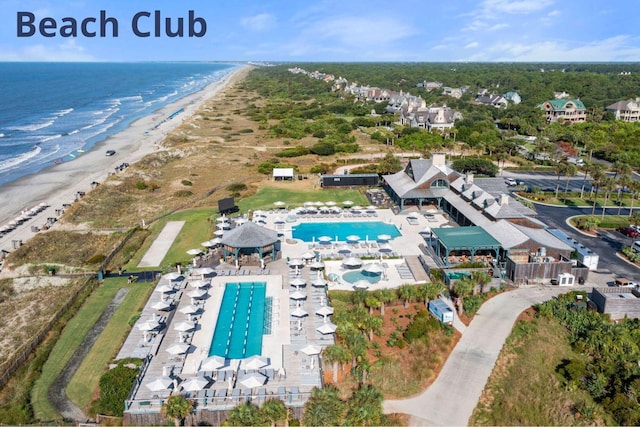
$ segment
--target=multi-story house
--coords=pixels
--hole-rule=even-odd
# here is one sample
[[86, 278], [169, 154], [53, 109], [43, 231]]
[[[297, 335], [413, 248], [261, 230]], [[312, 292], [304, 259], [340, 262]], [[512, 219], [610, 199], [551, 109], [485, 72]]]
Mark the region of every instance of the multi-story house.
[[586, 122], [586, 109], [582, 101], [575, 99], [570, 99], [566, 100], [562, 99], [556, 99], [552, 100], [548, 100], [542, 104], [542, 109], [545, 110], [545, 118], [548, 123], [553, 123], [558, 121], [571, 123], [582, 122]]
[[616, 120], [620, 120], [628, 122], [635, 122], [640, 120], [640, 98], [634, 98], [636, 99], [631, 99], [617, 102], [606, 107], [606, 111], [613, 113]]
[[512, 91], [509, 91], [503, 95], [503, 98], [512, 103], [517, 104], [521, 103], [521, 99], [520, 95], [516, 92]]

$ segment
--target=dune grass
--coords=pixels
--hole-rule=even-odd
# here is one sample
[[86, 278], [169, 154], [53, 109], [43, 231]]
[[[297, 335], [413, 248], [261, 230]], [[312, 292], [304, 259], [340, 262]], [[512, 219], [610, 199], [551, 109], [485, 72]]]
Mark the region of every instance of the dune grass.
[[[67, 395], [78, 407], [86, 409], [91, 402], [98, 387], [100, 378], [126, 338], [131, 328], [130, 321], [134, 319], [144, 306], [154, 288], [154, 283], [135, 283], [129, 290], [125, 298], [94, 345], [85, 358], [69, 383], [67, 389]], [[119, 289], [125, 286], [125, 281], [121, 279], [111, 279], [109, 286]]]

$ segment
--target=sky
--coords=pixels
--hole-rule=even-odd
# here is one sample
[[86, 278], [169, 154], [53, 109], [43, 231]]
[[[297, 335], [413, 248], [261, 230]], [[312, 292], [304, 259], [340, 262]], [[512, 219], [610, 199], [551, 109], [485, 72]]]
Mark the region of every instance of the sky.
[[[232, 0], [70, 0], [0, 0], [0, 61], [189, 61], [352, 62], [356, 61], [411, 62], [587, 62], [640, 61], [640, 28], [637, 24], [638, 0], [455, 0], [441, 1], [419, 0], [390, 1], [368, 0]], [[62, 18], [71, 18], [77, 22], [77, 37], [64, 37], [59, 27], [67, 25]], [[100, 11], [117, 23], [118, 35], [113, 34], [113, 24], [107, 24], [104, 38], [99, 35]], [[204, 34], [200, 37], [189, 37], [189, 10], [206, 25], [206, 33], [197, 22], [193, 30]], [[184, 23], [183, 37], [167, 37], [165, 20], [170, 19], [174, 32], [181, 17]], [[80, 27], [85, 18], [96, 18], [98, 23], [86, 22], [86, 28], [97, 33], [96, 37], [83, 37]], [[46, 18], [55, 23], [56, 29], [44, 29], [51, 37], [40, 35], [40, 22]], [[134, 34], [134, 17], [141, 12], [150, 12], [150, 17], [143, 16], [136, 21], [139, 33], [152, 32], [149, 38]], [[155, 10], [161, 15], [160, 37], [153, 36]], [[28, 23], [30, 15], [34, 18], [31, 26], [19, 22]], [[30, 27], [36, 32], [29, 36]]]

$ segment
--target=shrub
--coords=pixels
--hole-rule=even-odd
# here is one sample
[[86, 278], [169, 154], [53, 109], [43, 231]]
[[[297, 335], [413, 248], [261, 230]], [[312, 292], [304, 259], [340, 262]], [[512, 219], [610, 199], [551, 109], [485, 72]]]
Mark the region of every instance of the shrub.
[[182, 185], [187, 186], [191, 186], [193, 185], [191, 181], [187, 180], [183, 180], [181, 181]]
[[135, 184], [135, 188], [139, 190], [144, 190], [148, 188], [149, 187], [147, 183], [146, 182], [142, 180], [138, 180]]
[[97, 254], [86, 260], [86, 264], [101, 264], [106, 258], [107, 257], [103, 254]]
[[178, 197], [180, 198], [185, 197], [189, 197], [193, 195], [193, 192], [192, 192], [188, 190], [180, 190], [173, 193], [174, 197]]
[[309, 149], [301, 145], [297, 145], [297, 146], [285, 149], [277, 153], [276, 154], [277, 157], [284, 157], [289, 158], [294, 157], [298, 157], [306, 155], [310, 153]]
[[247, 189], [247, 185], [243, 183], [235, 183], [226, 187], [227, 191], [234, 192], [238, 192], [243, 191]]
[[253, 129], [247, 128], [243, 129], [242, 129], [238, 131], [238, 133], [245, 134], [249, 133], [253, 133], [254, 132]]
[[128, 396], [136, 378], [138, 370], [126, 367], [124, 361], [121, 361], [116, 367], [106, 372], [100, 379], [100, 396], [94, 407], [97, 413], [114, 416], [122, 416], [124, 409], [124, 402]]
[[334, 154], [336, 152], [335, 145], [331, 143], [325, 142], [318, 142], [311, 147], [311, 152], [318, 155], [322, 156], [326, 156]]
[[320, 164], [315, 165], [310, 169], [310, 173], [317, 173], [324, 174], [328, 173], [331, 169], [330, 165], [324, 163], [320, 163]]
[[492, 161], [488, 159], [472, 158], [465, 158], [456, 160], [452, 164], [452, 168], [457, 171], [461, 173], [471, 172], [475, 174], [481, 175], [485, 175], [495, 177], [499, 169]]

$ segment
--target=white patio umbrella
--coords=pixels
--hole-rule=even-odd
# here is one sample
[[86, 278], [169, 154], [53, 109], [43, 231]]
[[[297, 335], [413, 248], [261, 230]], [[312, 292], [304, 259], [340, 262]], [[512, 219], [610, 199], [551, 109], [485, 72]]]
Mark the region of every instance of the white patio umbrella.
[[325, 266], [324, 262], [320, 261], [316, 261], [310, 264], [310, 268], [315, 269], [321, 269], [325, 268]]
[[321, 278], [315, 278], [311, 283], [312, 286], [317, 287], [323, 287], [327, 285], [328, 283], [325, 279]]
[[324, 323], [316, 329], [316, 330], [322, 334], [328, 334], [335, 333], [337, 327], [334, 323], [326, 322], [328, 323]]
[[172, 306], [169, 302], [162, 300], [153, 304], [152, 307], [155, 310], [161, 310], [159, 311], [166, 310], [172, 308]]
[[225, 216], [221, 216], [217, 218], [216, 217], [216, 222], [219, 223], [229, 222], [229, 218]]
[[163, 278], [165, 278], [171, 281], [180, 281], [184, 279], [184, 276], [181, 274], [177, 272], [172, 272], [163, 276]]
[[340, 253], [350, 253], [352, 250], [353, 249], [349, 246], [345, 244], [343, 244], [338, 248], [337, 252]]
[[345, 201], [343, 201], [342, 204], [345, 205], [350, 206], [348, 205], [353, 205], [354, 203], [353, 201], [347, 200]]
[[291, 313], [292, 316], [297, 317], [304, 317], [308, 315], [308, 312], [306, 311], [300, 307], [296, 307]]
[[367, 289], [369, 288], [371, 284], [369, 281], [365, 280], [358, 280], [353, 284], [354, 288], [359, 289]]
[[181, 384], [182, 389], [186, 391], [198, 391], [204, 389], [211, 382], [203, 376], [197, 376], [195, 377], [191, 377], [184, 380]]
[[304, 262], [302, 259], [298, 258], [294, 258], [294, 259], [289, 260], [288, 265], [291, 267], [299, 267], [304, 266]]
[[148, 320], [144, 322], [137, 325], [138, 329], [141, 331], [150, 331], [155, 329], [159, 327], [160, 325], [158, 321], [156, 320]]
[[303, 260], [311, 260], [316, 258], [316, 254], [315, 253], [311, 251], [308, 251], [304, 253], [301, 256]]
[[192, 288], [197, 289], [205, 288], [206, 287], [209, 285], [209, 281], [208, 280], [204, 280], [198, 279], [199, 280], [194, 280], [189, 282], [189, 284]]
[[248, 220], [246, 218], [242, 217], [235, 219], [236, 226], [237, 225], [241, 225], [247, 222]]
[[334, 309], [332, 307], [328, 306], [323, 306], [317, 310], [316, 311], [315, 313], [322, 316], [326, 318], [328, 316], [333, 314], [334, 313]]
[[178, 331], [185, 332], [193, 330], [196, 326], [194, 322], [188, 321], [181, 321], [174, 326], [174, 329]]
[[173, 355], [177, 355], [186, 353], [190, 350], [191, 346], [190, 344], [180, 342], [182, 343], [174, 343], [166, 349], [167, 352]]
[[159, 377], [146, 384], [147, 388], [152, 391], [160, 391], [169, 389], [173, 383], [173, 379], [167, 376]]
[[393, 250], [393, 249], [390, 245], [386, 244], [387, 245], [382, 245], [378, 248], [378, 252], [383, 252], [381, 253], [388, 252], [392, 252]]
[[282, 201], [277, 201], [273, 203], [275, 205], [273, 206], [279, 207], [277, 208], [283, 207], [287, 204], [286, 203]]
[[195, 249], [190, 249], [185, 252], [188, 254], [194, 256], [198, 255], [202, 253], [203, 252], [199, 249], [193, 248]]
[[380, 241], [389, 241], [391, 238], [392, 237], [388, 234], [381, 234], [377, 236], [377, 239]]
[[215, 356], [210, 356], [205, 359], [201, 362], [200, 369], [202, 371], [209, 371], [216, 370], [222, 368], [226, 365], [226, 360], [224, 357], [213, 355]]
[[187, 294], [190, 298], [194, 298], [197, 299], [202, 298], [207, 295], [207, 291], [204, 289], [198, 288], [200, 289], [195, 289], [191, 291]]
[[336, 202], [334, 201], [329, 201], [325, 202], [325, 205], [328, 206], [335, 206], [336, 204]]
[[310, 356], [319, 354], [322, 350], [323, 349], [319, 346], [312, 344], [308, 344], [299, 351], [301, 351], [306, 354]]
[[214, 233], [216, 236], [221, 237], [225, 234], [224, 230], [216, 230]]
[[190, 304], [181, 308], [179, 311], [184, 314], [193, 314], [198, 312], [199, 310], [199, 308], [191, 304]]
[[201, 267], [199, 268], [194, 268], [192, 271], [191, 275], [209, 275], [214, 273], [215, 271], [213, 268], [209, 267]]
[[274, 224], [283, 224], [285, 223], [285, 219], [281, 217], [276, 217], [274, 220]]
[[165, 293], [170, 293], [175, 291], [175, 289], [173, 286], [166, 284], [165, 284], [158, 286], [155, 290], [156, 292]]
[[208, 248], [211, 248], [217, 246], [210, 240], [208, 241], [203, 242], [202, 241], [201, 246]]
[[347, 241], [350, 242], [356, 242], [360, 240], [360, 236], [356, 235], [348, 235], [346, 238]]
[[301, 287], [306, 285], [306, 281], [303, 278], [299, 277], [295, 277], [297, 278], [293, 278], [290, 282], [290, 285], [294, 286], [297, 288]]
[[322, 236], [318, 237], [318, 239], [319, 242], [327, 243], [332, 241], [333, 239], [332, 237], [328, 236]]
[[381, 264], [377, 263], [371, 263], [363, 266], [362, 270], [369, 273], [376, 274], [380, 274], [384, 272], [384, 269]]
[[306, 295], [299, 291], [297, 291], [290, 294], [290, 298], [294, 300], [299, 300], [306, 299]]
[[258, 387], [265, 384], [266, 380], [266, 376], [258, 373], [251, 373], [242, 378], [240, 382], [243, 386], [249, 388], [253, 388]]
[[268, 359], [262, 356], [254, 355], [242, 360], [242, 366], [246, 369], [259, 369], [269, 364]]
[[352, 268], [361, 266], [363, 262], [360, 258], [356, 257], [349, 257], [345, 259], [344, 259], [342, 263], [343, 266]]

